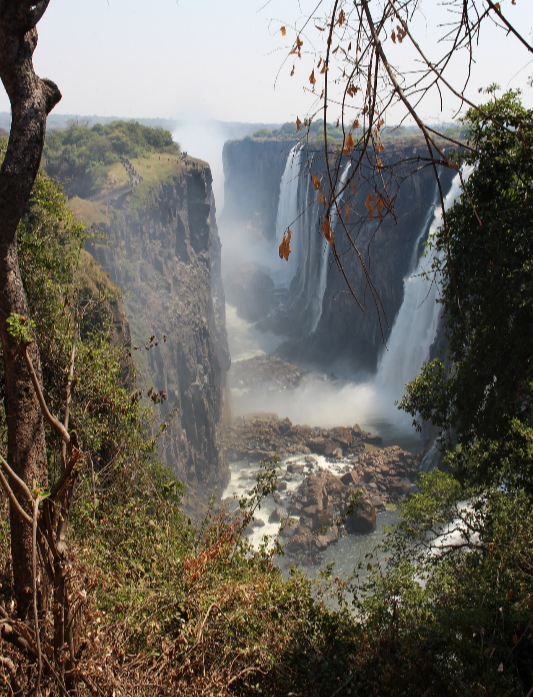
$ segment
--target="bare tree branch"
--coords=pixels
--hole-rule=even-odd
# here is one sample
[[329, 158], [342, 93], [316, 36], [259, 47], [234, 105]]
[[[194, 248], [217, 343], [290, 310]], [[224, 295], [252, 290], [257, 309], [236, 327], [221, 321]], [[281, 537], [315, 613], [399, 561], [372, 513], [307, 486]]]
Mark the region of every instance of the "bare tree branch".
[[[11, 503], [17, 512], [28, 524], [32, 525], [32, 519], [24, 510], [20, 505], [14, 493], [9, 485], [7, 481], [4, 477], [2, 472], [0, 469], [0, 481]], [[5, 467], [6, 463], [7, 464], [0, 454], [0, 459]]]
[[65, 427], [50, 413], [44, 399], [40, 385], [34, 370], [32, 362], [27, 352], [28, 344], [24, 344], [22, 347], [22, 353], [28, 369], [33, 386], [41, 408], [42, 413], [46, 421], [51, 427], [63, 440], [68, 445], [70, 445], [71, 439], [69, 434]]

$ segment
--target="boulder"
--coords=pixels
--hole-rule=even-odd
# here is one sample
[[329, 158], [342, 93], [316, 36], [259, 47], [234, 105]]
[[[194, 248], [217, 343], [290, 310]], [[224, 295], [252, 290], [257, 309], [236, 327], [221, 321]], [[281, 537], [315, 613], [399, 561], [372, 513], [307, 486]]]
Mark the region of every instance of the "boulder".
[[356, 509], [351, 516], [347, 518], [345, 523], [346, 529], [349, 533], [358, 533], [365, 534], [373, 532], [376, 527], [376, 511], [371, 499], [367, 497], [363, 497], [359, 501]]
[[291, 462], [290, 461], [287, 465], [287, 472], [294, 474], [302, 474], [304, 470], [304, 465], [302, 464], [295, 463]]
[[326, 546], [332, 543], [337, 541], [339, 538], [339, 532], [338, 527], [335, 525], [329, 528], [323, 535], [318, 535], [317, 540], [322, 544]]
[[285, 520], [289, 517], [288, 512], [284, 508], [280, 506], [276, 506], [276, 507], [269, 516], [268, 521], [270, 523], [276, 523]]
[[358, 473], [354, 470], [351, 470], [339, 478], [344, 485], [349, 486], [357, 487], [361, 479]]
[[299, 526], [291, 539], [285, 546], [285, 551], [289, 554], [294, 555], [307, 554], [313, 550], [313, 546], [314, 536], [310, 530], [302, 529]]
[[306, 441], [306, 445], [313, 453], [320, 454], [325, 454], [327, 446], [333, 447], [332, 443], [326, 439], [322, 437], [317, 438], [310, 438]]

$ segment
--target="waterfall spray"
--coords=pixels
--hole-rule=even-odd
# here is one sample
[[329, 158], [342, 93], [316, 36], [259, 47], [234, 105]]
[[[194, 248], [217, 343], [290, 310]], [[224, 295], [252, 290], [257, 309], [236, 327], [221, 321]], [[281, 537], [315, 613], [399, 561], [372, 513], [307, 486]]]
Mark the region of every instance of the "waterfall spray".
[[[424, 226], [416, 243], [411, 269], [404, 279], [404, 299], [392, 329], [386, 349], [382, 352], [375, 383], [398, 399], [402, 396], [406, 382], [413, 380], [428, 357], [430, 348], [436, 337], [441, 309], [437, 301], [438, 292], [437, 283], [433, 278], [428, 284], [427, 277], [431, 278], [431, 268], [436, 252], [431, 247], [418, 263], [416, 257], [419, 244], [426, 232], [428, 226]], [[444, 202], [445, 211], [450, 207], [461, 192], [459, 173], [452, 182], [451, 188]], [[428, 236], [430, 240], [442, 223], [442, 211], [440, 206], [435, 209]]]

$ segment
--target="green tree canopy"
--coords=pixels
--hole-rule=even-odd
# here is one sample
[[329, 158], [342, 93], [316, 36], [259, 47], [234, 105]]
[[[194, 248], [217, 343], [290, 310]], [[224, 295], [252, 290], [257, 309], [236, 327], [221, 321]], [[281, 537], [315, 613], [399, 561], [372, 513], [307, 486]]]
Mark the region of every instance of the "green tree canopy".
[[531, 196], [533, 184], [533, 112], [522, 107], [519, 93], [511, 91], [468, 113], [465, 118], [468, 147], [456, 155], [457, 166], [469, 165], [474, 168], [466, 184], [466, 189], [446, 216], [447, 225], [440, 228], [432, 243], [440, 253], [434, 265], [441, 282], [441, 299], [445, 311], [448, 346], [448, 365], [437, 359], [426, 365], [417, 379], [411, 383], [401, 405], [408, 412], [431, 422], [457, 439], [456, 464], [467, 465], [472, 479], [483, 481], [517, 476], [525, 487], [531, 487], [533, 468], [531, 428], [533, 375], [532, 347], [533, 343], [533, 249]]

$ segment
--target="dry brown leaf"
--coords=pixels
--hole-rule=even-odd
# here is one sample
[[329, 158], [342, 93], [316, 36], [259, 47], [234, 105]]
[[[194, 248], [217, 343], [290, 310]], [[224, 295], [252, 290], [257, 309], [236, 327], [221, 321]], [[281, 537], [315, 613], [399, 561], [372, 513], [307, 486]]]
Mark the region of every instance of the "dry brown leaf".
[[330, 222], [328, 217], [326, 217], [323, 222], [321, 228], [325, 238], [330, 244], [333, 249], [334, 243], [333, 231], [331, 227]]
[[290, 253], [291, 253], [290, 242], [292, 234], [290, 228], [288, 228], [279, 247], [279, 255], [280, 259], [284, 259], [288, 261]]
[[344, 148], [344, 155], [347, 156], [350, 154], [355, 145], [353, 137], [351, 133], [350, 131], [346, 137]]
[[325, 207], [327, 203], [327, 201], [323, 193], [321, 192], [319, 192], [317, 196], [318, 199]]
[[282, 35], [282, 36], [286, 36], [286, 27], [284, 26], [282, 26], [280, 30]]
[[322, 190], [322, 186], [321, 182], [319, 178], [313, 175], [312, 176], [312, 180], [313, 186], [315, 191], [320, 191]]
[[373, 194], [369, 193], [365, 201], [365, 206], [368, 212], [369, 216], [369, 218], [372, 218], [374, 214], [374, 208], [372, 200], [372, 195]]

